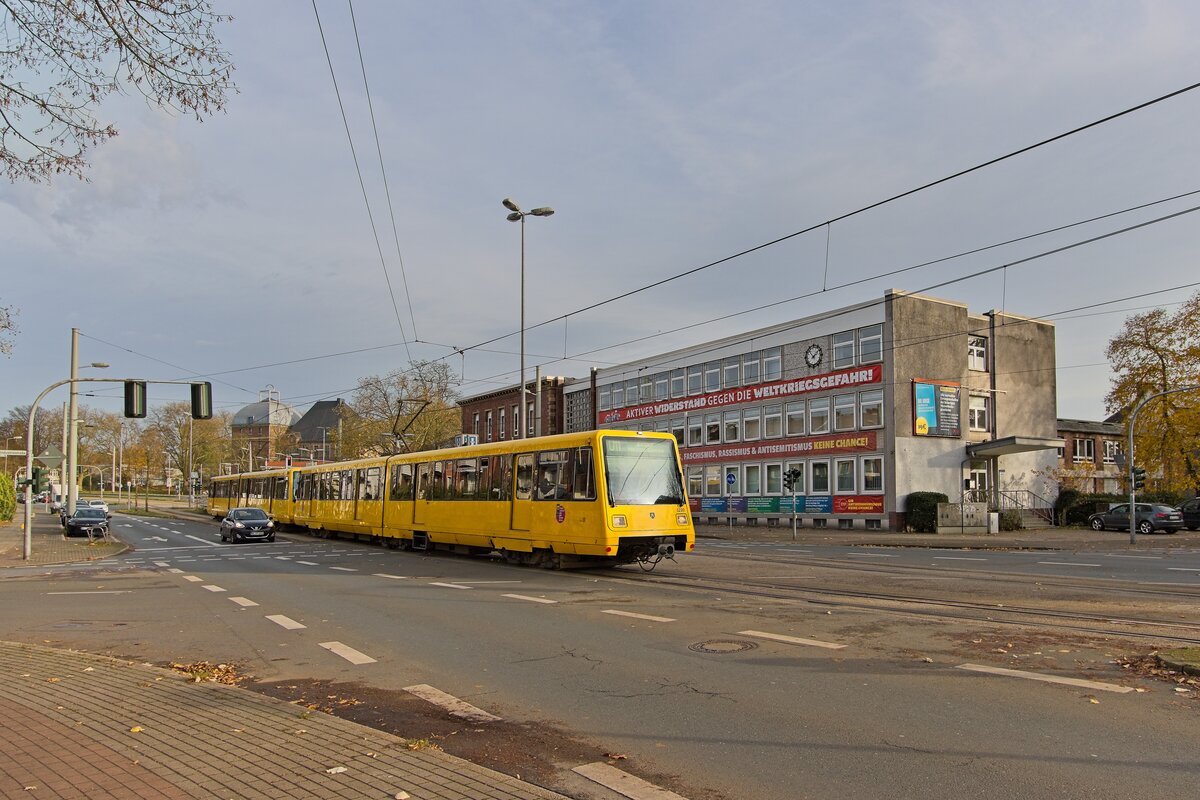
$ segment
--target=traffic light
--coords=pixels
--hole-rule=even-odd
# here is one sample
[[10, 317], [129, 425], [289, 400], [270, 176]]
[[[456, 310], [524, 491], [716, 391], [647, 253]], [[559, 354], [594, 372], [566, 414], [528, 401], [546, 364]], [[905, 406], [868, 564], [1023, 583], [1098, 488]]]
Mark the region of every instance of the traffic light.
[[47, 471], [40, 467], [35, 466], [32, 470], [30, 484], [33, 494], [37, 495], [48, 490], [48, 478]]
[[191, 415], [193, 419], [206, 420], [212, 418], [212, 387], [210, 382], [199, 382], [190, 384], [191, 394]]
[[1133, 467], [1131, 473], [1132, 486], [1135, 490], [1145, 487], [1146, 472], [1145, 468]]
[[785, 472], [783, 478], [784, 487], [786, 491], [791, 492], [797, 487], [802, 473], [797, 468], [793, 468]]
[[143, 381], [125, 381], [124, 386], [124, 416], [128, 418], [145, 418], [147, 414], [147, 384]]

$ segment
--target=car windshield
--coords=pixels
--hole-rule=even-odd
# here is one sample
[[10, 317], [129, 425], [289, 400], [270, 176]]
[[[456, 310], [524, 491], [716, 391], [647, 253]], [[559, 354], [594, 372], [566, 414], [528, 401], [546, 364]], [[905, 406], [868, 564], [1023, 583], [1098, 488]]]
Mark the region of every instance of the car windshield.
[[74, 517], [82, 519], [104, 519], [104, 512], [99, 509], [94, 509], [89, 507], [76, 510]]
[[262, 520], [267, 519], [266, 513], [260, 509], [236, 509], [230, 514], [233, 519], [239, 521], [245, 521]]
[[662, 504], [679, 505], [684, 503], [684, 493], [673, 441], [664, 439], [605, 437], [604, 442], [604, 466], [610, 505], [653, 505]]

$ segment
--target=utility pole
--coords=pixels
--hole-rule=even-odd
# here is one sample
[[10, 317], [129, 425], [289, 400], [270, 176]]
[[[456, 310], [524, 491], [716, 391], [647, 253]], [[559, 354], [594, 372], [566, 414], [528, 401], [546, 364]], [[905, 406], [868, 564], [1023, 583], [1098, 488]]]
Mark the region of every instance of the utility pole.
[[74, 514], [76, 508], [77, 496], [76, 474], [77, 468], [77, 432], [76, 428], [77, 406], [77, 394], [76, 382], [79, 370], [78, 361], [78, 328], [71, 328], [71, 338], [69, 407], [67, 425], [66, 474], [66, 489], [64, 499], [68, 516]]

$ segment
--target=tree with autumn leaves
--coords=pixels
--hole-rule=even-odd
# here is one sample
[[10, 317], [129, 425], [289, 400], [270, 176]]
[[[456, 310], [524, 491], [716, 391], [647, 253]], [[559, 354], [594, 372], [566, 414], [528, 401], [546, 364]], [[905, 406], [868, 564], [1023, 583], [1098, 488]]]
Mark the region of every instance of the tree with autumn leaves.
[[[1129, 317], [1120, 332], [1109, 341], [1106, 353], [1113, 368], [1112, 387], [1106, 398], [1106, 405], [1110, 413], [1119, 413], [1125, 421], [1142, 399], [1161, 392], [1192, 386], [1200, 387], [1200, 292], [1185, 301], [1174, 314], [1162, 307]], [[1200, 490], [1200, 390], [1176, 392], [1150, 401], [1139, 412], [1134, 433], [1136, 465], [1146, 468], [1152, 488], [1169, 493]]]

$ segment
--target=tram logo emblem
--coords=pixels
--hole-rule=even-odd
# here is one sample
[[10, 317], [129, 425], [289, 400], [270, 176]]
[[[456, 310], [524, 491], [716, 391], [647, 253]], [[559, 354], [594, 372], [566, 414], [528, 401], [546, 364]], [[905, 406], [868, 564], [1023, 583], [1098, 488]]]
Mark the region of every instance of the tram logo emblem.
[[564, 506], [559, 503], [556, 507], [555, 515], [556, 521], [560, 524], [564, 522], [566, 514], [566, 510]]

